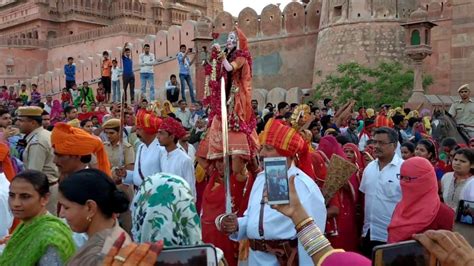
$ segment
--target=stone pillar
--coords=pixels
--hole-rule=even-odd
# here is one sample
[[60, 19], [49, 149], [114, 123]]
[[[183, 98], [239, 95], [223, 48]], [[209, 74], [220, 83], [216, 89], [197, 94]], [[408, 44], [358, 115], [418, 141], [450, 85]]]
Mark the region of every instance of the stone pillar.
[[196, 51], [196, 58], [194, 72], [195, 70], [195, 75], [194, 84], [196, 95], [196, 100], [202, 100], [204, 95], [204, 91], [205, 75], [204, 68], [201, 63], [200, 56], [201, 51], [203, 46], [206, 46], [210, 52], [211, 41], [212, 43], [211, 30], [211, 25], [203, 21], [199, 21], [196, 26], [196, 32], [195, 37], [193, 40]]
[[414, 85], [413, 89], [412, 94], [409, 100], [410, 103], [418, 103], [425, 102], [424, 92], [423, 85], [423, 70], [422, 66], [423, 60], [414, 60], [414, 65], [413, 63], [414, 69]]

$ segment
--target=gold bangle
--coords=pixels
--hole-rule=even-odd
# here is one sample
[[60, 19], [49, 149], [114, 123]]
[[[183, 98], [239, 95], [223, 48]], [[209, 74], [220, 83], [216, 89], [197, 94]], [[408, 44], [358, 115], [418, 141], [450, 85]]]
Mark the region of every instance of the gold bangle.
[[296, 231], [299, 231], [304, 225], [308, 224], [308, 223], [313, 221], [313, 218], [311, 217], [309, 217], [305, 219], [296, 225]]

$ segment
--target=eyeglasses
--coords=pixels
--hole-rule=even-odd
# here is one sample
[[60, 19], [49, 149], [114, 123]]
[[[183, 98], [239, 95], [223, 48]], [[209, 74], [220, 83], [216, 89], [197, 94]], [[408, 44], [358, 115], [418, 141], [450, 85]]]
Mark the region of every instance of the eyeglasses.
[[374, 140], [372, 140], [373, 145], [376, 145], [381, 146], [391, 144], [395, 142], [386, 142]]
[[398, 174], [396, 175], [397, 179], [402, 180], [408, 182], [412, 182], [410, 181], [414, 180], [418, 178], [416, 177], [402, 176], [401, 174]]

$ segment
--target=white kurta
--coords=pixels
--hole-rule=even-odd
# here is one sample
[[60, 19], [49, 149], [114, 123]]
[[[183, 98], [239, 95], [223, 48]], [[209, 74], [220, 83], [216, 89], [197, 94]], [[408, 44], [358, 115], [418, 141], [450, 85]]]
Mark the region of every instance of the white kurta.
[[181, 145], [178, 141], [177, 145], [178, 147], [179, 148], [187, 154], [191, 159], [194, 165], [195, 159], [196, 149], [193, 145], [188, 143], [188, 148], [187, 153], [186, 151]]
[[188, 155], [184, 151], [178, 148], [168, 153], [164, 148], [160, 157], [160, 161], [162, 173], [167, 173], [176, 175], [181, 177], [188, 182], [189, 185], [194, 196], [196, 196], [194, 166], [192, 161]]
[[4, 173], [0, 173], [0, 218], [0, 239], [2, 239], [6, 236], [9, 235], [9, 230], [12, 225], [13, 220], [13, 216], [10, 210], [8, 202], [9, 194], [9, 188], [10, 184], [6, 177]]
[[[288, 171], [288, 176], [296, 175], [295, 184], [298, 195], [303, 206], [307, 212], [313, 219], [322, 232], [324, 232], [326, 223], [326, 209], [325, 202], [320, 190], [314, 181], [301, 170], [293, 165]], [[248, 207], [244, 214], [244, 216], [238, 219], [239, 227], [239, 231], [230, 236], [231, 240], [238, 241], [244, 239], [261, 239], [258, 230], [261, 201], [265, 184], [265, 173], [261, 172], [257, 177], [251, 191]], [[264, 240], [295, 239], [296, 235], [295, 225], [292, 220], [272, 208], [266, 203], [264, 209]], [[249, 260], [249, 265], [279, 265], [275, 256], [271, 254], [250, 249]], [[314, 265], [311, 258], [307, 253], [301, 243], [298, 244], [299, 265]]]
[[124, 178], [124, 183], [137, 186], [140, 186], [142, 182], [142, 179], [139, 173], [139, 165], [144, 178], [155, 174], [161, 172], [160, 159], [163, 149], [160, 145], [158, 139], [155, 139], [148, 147], [143, 143], [139, 146], [135, 160], [134, 169], [133, 171], [127, 170], [127, 175], [125, 179]]

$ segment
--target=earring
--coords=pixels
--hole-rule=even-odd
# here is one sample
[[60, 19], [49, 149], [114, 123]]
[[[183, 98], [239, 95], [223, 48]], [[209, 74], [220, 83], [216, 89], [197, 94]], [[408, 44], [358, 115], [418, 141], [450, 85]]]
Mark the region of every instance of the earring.
[[89, 216], [85, 219], [89, 222], [93, 221], [91, 220], [93, 219]]

